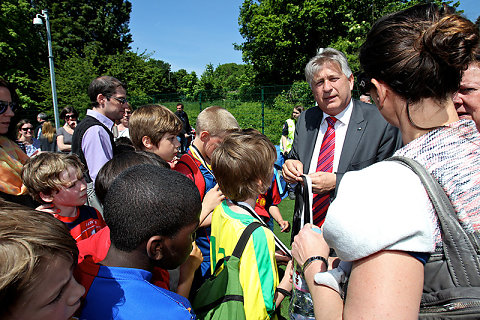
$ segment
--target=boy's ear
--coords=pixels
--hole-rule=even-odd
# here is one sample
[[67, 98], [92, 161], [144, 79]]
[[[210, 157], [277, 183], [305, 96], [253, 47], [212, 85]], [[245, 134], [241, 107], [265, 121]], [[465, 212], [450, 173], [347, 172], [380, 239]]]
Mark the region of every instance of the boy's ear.
[[204, 143], [210, 140], [210, 133], [207, 131], [202, 131], [200, 134], [200, 140]]
[[158, 261], [162, 259], [164, 255], [165, 241], [165, 237], [163, 236], [157, 235], [149, 238], [147, 242], [146, 247], [147, 253], [149, 258], [153, 260]]
[[154, 147], [154, 146], [150, 138], [151, 137], [146, 136], [143, 136], [142, 139], [142, 143], [145, 148], [145, 149], [150, 150]]
[[43, 201], [48, 203], [53, 202], [53, 193], [48, 195], [42, 192], [40, 192], [39, 195], [40, 197]]

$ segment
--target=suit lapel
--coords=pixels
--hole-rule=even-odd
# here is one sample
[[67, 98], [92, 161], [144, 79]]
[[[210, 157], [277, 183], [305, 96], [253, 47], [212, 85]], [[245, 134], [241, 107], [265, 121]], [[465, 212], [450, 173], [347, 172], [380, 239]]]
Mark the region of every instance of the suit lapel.
[[323, 118], [323, 113], [317, 105], [316, 108], [316, 112], [311, 115], [310, 119], [306, 119], [306, 128], [307, 134], [306, 138], [304, 142], [306, 146], [304, 159], [307, 159], [306, 163], [304, 163], [304, 173], [308, 173], [315, 145], [320, 127], [321, 122]]
[[346, 172], [346, 171], [351, 163], [354, 154], [364, 132], [368, 122], [363, 116], [363, 112], [360, 106], [357, 101], [353, 100], [353, 108], [351, 117], [348, 126], [341, 155], [339, 161], [338, 172]]

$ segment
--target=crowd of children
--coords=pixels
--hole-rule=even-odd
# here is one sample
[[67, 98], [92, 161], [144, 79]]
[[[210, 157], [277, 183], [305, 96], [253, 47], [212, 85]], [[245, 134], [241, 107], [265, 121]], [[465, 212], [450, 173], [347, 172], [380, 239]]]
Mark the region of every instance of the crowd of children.
[[[224, 108], [213, 106], [201, 111], [196, 121], [196, 137], [185, 154], [178, 158], [179, 141], [175, 138], [183, 126], [178, 117], [165, 106], [147, 105], [134, 110], [129, 121], [130, 141], [119, 140], [115, 156], [102, 167], [95, 179], [95, 192], [103, 210], [103, 215], [93, 207], [86, 206], [87, 188], [84, 177], [84, 166], [75, 154], [43, 152], [27, 160], [20, 175], [30, 195], [41, 204], [36, 211], [8, 202], [0, 202], [0, 259], [5, 262], [0, 267], [0, 318], [5, 319], [123, 319], [196, 319], [195, 312], [190, 305], [196, 291], [210, 275], [219, 259], [230, 255], [243, 230], [256, 219], [248, 212], [257, 206], [265, 210], [265, 201], [274, 206], [278, 203], [268, 191], [271, 186], [276, 150], [265, 136], [254, 130], [240, 130], [236, 119]], [[276, 287], [282, 292], [291, 290], [288, 274], [279, 285], [273, 232], [263, 226], [253, 232], [241, 260], [240, 278], [245, 298], [244, 306], [247, 319], [273, 318], [283, 295], [277, 296]], [[268, 222], [268, 213], [261, 218]], [[280, 226], [288, 230], [288, 224]]]

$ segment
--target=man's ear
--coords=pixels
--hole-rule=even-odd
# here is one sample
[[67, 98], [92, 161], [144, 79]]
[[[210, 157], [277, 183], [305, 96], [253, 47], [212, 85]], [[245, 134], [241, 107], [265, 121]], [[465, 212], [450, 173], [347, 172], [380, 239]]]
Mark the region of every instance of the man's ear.
[[53, 202], [53, 193], [49, 195], [46, 194], [42, 192], [40, 192], [39, 195], [41, 199], [45, 202], [49, 203]]
[[349, 85], [350, 87], [350, 91], [353, 90], [354, 86], [354, 77], [352, 73], [349, 78], [348, 76]]
[[166, 237], [158, 235], [149, 238], [147, 242], [146, 247], [147, 253], [149, 258], [156, 261], [160, 261], [164, 256], [165, 244]]
[[107, 97], [100, 93], [100, 94], [97, 95], [96, 100], [98, 104], [98, 106], [105, 104], [106, 101], [108, 100]]
[[154, 147], [154, 146], [150, 138], [151, 137], [145, 136], [143, 136], [142, 139], [142, 143], [145, 149], [150, 150]]

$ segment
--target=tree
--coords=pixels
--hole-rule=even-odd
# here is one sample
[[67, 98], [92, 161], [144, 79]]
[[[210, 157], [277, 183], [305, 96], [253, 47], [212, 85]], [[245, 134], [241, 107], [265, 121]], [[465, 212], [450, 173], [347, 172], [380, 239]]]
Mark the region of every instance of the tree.
[[81, 1], [69, 0], [2, 0], [0, 4], [0, 70], [0, 76], [18, 85], [23, 107], [29, 109], [33, 112], [37, 110], [50, 110], [52, 105], [46, 36], [46, 30], [44, 26], [37, 26], [32, 24], [32, 19], [44, 9], [48, 10], [51, 27], [51, 32], [57, 77], [58, 97], [62, 103], [70, 103], [78, 100], [72, 97], [72, 89], [82, 88], [81, 93], [85, 91], [83, 76], [91, 77], [104, 73], [110, 66], [104, 62], [109, 56], [126, 53], [132, 40], [128, 27], [131, 4], [128, 0], [85, 0]]
[[[129, 32], [129, 23], [132, 4], [127, 0], [84, 0], [80, 1], [74, 0], [37, 0], [33, 1], [33, 7], [37, 9], [38, 13], [43, 9], [48, 9], [50, 19], [52, 36], [55, 56], [60, 60], [71, 54], [76, 53], [82, 57], [84, 56], [84, 49], [89, 46], [95, 46], [98, 54], [101, 56], [121, 53], [127, 50], [133, 38]], [[43, 27], [41, 32], [44, 37], [45, 30]]]
[[244, 39], [243, 44], [235, 45], [237, 49], [242, 50], [243, 60], [252, 65], [255, 75], [256, 84], [290, 84], [295, 81], [304, 79], [303, 71], [308, 61], [315, 53], [318, 48], [332, 46], [345, 52], [354, 67], [358, 66], [357, 57], [357, 51], [374, 21], [385, 14], [418, 3], [419, 0], [408, 1], [404, 0], [360, 0], [354, 1], [340, 0], [245, 0], [241, 8], [239, 18], [240, 32]]
[[24, 107], [35, 106], [35, 101], [40, 99], [37, 90], [37, 82], [44, 77], [48, 77], [48, 67], [46, 57], [46, 48], [39, 37], [37, 35], [35, 27], [32, 23], [34, 12], [29, 1], [23, 0], [1, 0], [0, 5], [0, 77], [17, 84], [19, 88], [19, 93]]

